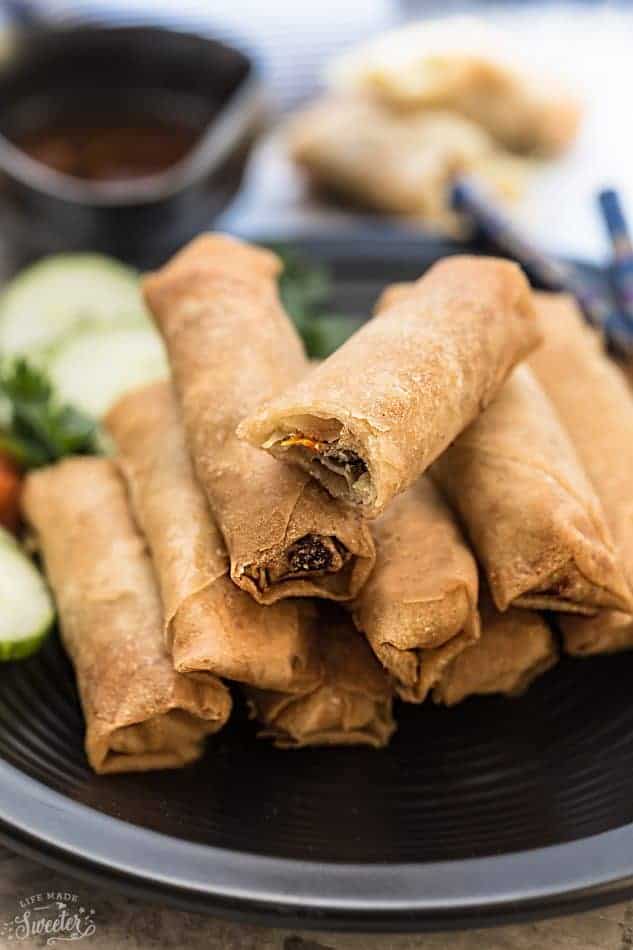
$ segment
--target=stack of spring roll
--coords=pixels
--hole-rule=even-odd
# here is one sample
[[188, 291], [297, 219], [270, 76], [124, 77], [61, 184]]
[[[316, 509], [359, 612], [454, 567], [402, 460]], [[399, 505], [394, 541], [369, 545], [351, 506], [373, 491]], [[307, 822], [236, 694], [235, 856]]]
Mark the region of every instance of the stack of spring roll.
[[625, 383], [568, 298], [533, 294], [518, 266], [498, 259], [452, 257], [439, 262], [416, 283], [386, 288], [370, 321], [324, 363], [312, 368], [277, 293], [280, 262], [272, 253], [220, 235], [204, 235], [144, 281], [145, 296], [169, 355], [172, 378], [126, 394], [105, 420], [116, 449], [115, 459], [75, 458], [29, 475], [23, 502], [57, 600], [62, 638], [76, 671], [86, 723], [86, 751], [98, 773], [185, 765], [201, 755], [205, 737], [223, 727], [231, 712], [230, 684], [237, 684], [264, 736], [281, 748], [345, 744], [386, 745], [394, 731], [393, 699], [451, 705], [477, 693], [517, 694], [557, 661], [558, 649], [551, 622], [556, 615], [566, 651], [583, 655], [633, 647], [633, 474], [633, 410]]

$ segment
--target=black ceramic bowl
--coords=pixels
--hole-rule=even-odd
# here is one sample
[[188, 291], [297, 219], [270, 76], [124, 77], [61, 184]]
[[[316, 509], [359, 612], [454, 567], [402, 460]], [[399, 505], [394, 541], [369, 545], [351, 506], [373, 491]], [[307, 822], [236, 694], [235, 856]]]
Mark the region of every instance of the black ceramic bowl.
[[[79, 26], [54, 30], [30, 30], [18, 39], [0, 70], [0, 205], [4, 234], [11, 234], [11, 252], [16, 264], [53, 251], [86, 249], [103, 251], [142, 266], [153, 266], [213, 220], [237, 192], [254, 135], [263, 118], [262, 86], [252, 59], [236, 49], [208, 38], [154, 27], [122, 27]], [[140, 116], [158, 122], [180, 121], [196, 132], [196, 143], [179, 162], [151, 177], [125, 181], [88, 181], [59, 172], [26, 155], [17, 145], [25, 135], [77, 115], [89, 116], [94, 123], [115, 111], [122, 116]]]

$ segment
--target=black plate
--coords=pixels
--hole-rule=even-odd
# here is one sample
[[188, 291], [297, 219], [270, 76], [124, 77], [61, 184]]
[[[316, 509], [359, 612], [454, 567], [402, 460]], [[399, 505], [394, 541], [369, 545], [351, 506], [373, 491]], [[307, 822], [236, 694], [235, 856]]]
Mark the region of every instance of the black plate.
[[[70, 669], [55, 639], [35, 659], [0, 669], [0, 835], [8, 844], [53, 864], [165, 903], [285, 925], [326, 928], [397, 929], [468, 925], [523, 915], [558, 912], [633, 893], [633, 654], [563, 662], [519, 700], [475, 699], [451, 710], [401, 705], [396, 711], [401, 727], [386, 751], [329, 749], [282, 753], [255, 739], [253, 728], [239, 709], [229, 728], [210, 741], [205, 761], [183, 772], [98, 778], [89, 771], [82, 750], [82, 721]], [[334, 267], [337, 309], [365, 314], [384, 283], [413, 277], [454, 246], [399, 238], [355, 239], [302, 241], [307, 250]]]

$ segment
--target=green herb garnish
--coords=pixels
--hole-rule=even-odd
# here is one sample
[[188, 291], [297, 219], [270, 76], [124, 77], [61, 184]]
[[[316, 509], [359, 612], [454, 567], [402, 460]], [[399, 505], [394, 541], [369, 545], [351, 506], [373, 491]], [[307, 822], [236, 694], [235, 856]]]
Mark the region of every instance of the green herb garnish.
[[362, 321], [351, 316], [330, 313], [329, 308], [332, 295], [332, 283], [330, 273], [324, 265], [314, 263], [294, 249], [283, 246], [276, 246], [272, 249], [281, 257], [284, 267], [279, 280], [280, 297], [285, 308], [292, 318], [302, 338], [309, 357], [315, 359], [325, 358], [342, 344], [360, 325]]
[[68, 455], [98, 453], [98, 435], [96, 422], [80, 411], [68, 405], [60, 404], [56, 398], [53, 389], [44, 372], [21, 358], [0, 369], [0, 450], [10, 456], [23, 468], [32, 468], [53, 462]]

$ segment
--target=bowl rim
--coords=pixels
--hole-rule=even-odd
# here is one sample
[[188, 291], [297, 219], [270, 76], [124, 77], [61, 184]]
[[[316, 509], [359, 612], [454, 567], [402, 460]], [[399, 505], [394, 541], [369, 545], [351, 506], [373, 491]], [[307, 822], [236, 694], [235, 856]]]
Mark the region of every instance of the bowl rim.
[[58, 171], [31, 157], [0, 132], [0, 170], [16, 181], [42, 194], [71, 203], [93, 207], [121, 207], [133, 205], [158, 203], [182, 191], [221, 164], [228, 156], [232, 148], [247, 135], [265, 111], [266, 102], [262, 68], [257, 56], [244, 43], [234, 44], [222, 39], [159, 25], [138, 23], [133, 25], [81, 24], [51, 30], [56, 36], [80, 33], [118, 34], [136, 32], [145, 29], [174, 36], [194, 37], [199, 40], [212, 42], [243, 55], [248, 62], [248, 74], [226, 101], [193, 146], [181, 160], [158, 174], [125, 181], [90, 183]]

